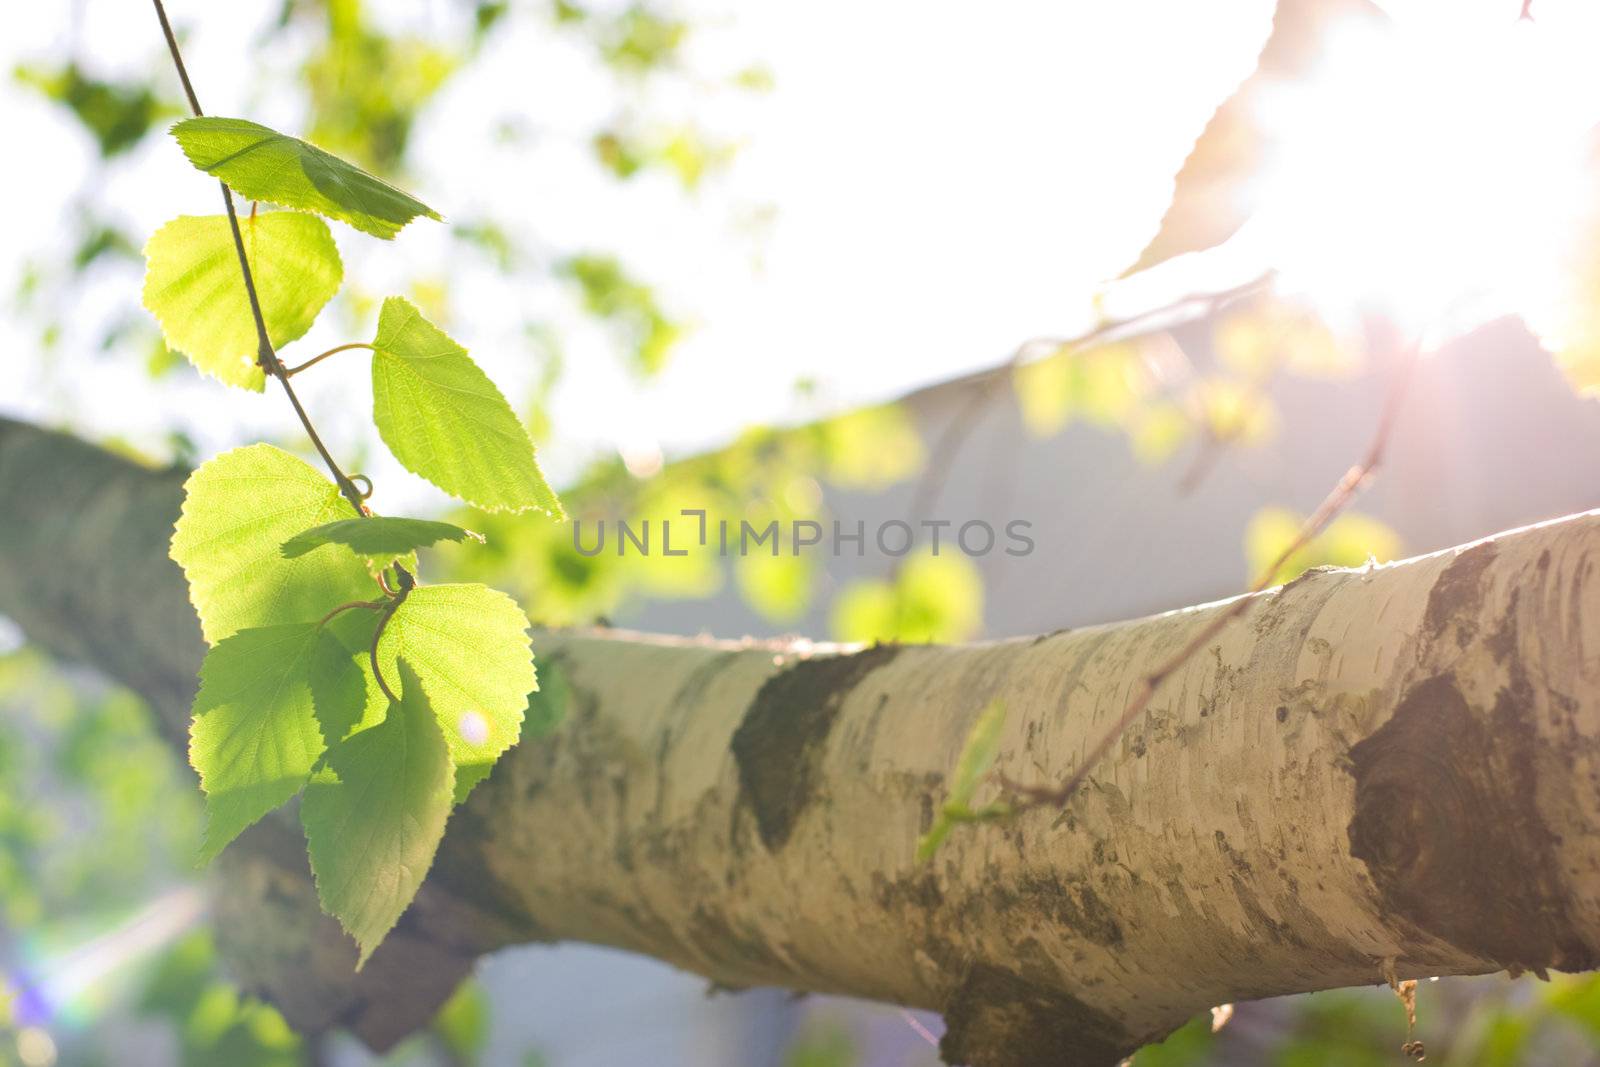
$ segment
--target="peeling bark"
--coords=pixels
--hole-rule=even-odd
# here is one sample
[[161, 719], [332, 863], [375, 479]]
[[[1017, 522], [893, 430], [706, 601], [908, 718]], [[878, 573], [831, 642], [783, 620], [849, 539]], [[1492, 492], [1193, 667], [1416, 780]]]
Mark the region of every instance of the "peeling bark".
[[[1387, 958], [1401, 977], [1596, 966], [1600, 926], [1600, 619], [1584, 605], [1599, 595], [1600, 513], [1504, 534], [1478, 545], [1366, 571], [1320, 570], [1258, 597], [1243, 618], [1176, 674], [1067, 807], [955, 833], [931, 865], [912, 859], [973, 719], [996, 696], [1010, 708], [997, 766], [1014, 779], [1059, 780], [1121, 709], [1143, 673], [1183, 643], [1219, 605], [1032, 639], [969, 645], [868, 648], [677, 639], [603, 631], [535, 634], [542, 673], [561, 677], [565, 717], [549, 735], [519, 744], [456, 815], [420, 898], [360, 977], [349, 974], [354, 947], [317, 914], [292, 821], [269, 819], [227, 853], [219, 871], [220, 934], [240, 974], [306, 1030], [348, 1025], [377, 1046], [391, 1043], [425, 1017], [478, 955], [517, 942], [571, 938], [644, 952], [727, 986], [772, 985], [861, 996], [945, 1012], [945, 1058], [982, 1067], [1109, 1064], [1216, 1003], [1378, 981]], [[148, 696], [170, 735], [182, 736], [201, 642], [165, 545], [181, 481], [43, 431], [0, 421], [0, 608], [43, 645], [98, 666]]]

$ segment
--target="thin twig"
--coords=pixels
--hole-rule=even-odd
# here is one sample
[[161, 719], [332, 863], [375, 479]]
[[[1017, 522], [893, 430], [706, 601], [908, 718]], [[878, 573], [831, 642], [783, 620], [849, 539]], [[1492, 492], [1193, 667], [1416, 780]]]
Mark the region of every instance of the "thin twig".
[[351, 342], [334, 347], [296, 366], [287, 368], [283, 371], [284, 377], [291, 377], [313, 366], [319, 362], [335, 354], [352, 349], [373, 349], [374, 345], [364, 342]]
[[1074, 772], [1058, 785], [1042, 786], [1017, 782], [997, 773], [994, 777], [1003, 789], [1019, 797], [1022, 806], [1063, 806], [1125, 731], [1149, 706], [1161, 685], [1255, 603], [1255, 595], [1270, 587], [1281, 568], [1325, 529], [1364, 487], [1382, 463], [1397, 415], [1407, 392], [1419, 354], [1418, 345], [1409, 347], [1388, 393], [1372, 442], [1361, 462], [1349, 469], [1288, 544], [1244, 596], [1236, 598], [1201, 627], [1178, 651], [1140, 679], [1138, 688], [1121, 715], [1087, 752]]

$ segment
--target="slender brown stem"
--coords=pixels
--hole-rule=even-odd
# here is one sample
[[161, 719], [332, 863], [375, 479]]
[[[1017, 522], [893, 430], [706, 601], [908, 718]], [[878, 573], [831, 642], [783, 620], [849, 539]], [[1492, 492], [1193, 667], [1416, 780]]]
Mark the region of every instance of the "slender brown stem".
[[373, 349], [373, 344], [362, 342], [353, 342], [334, 347], [296, 366], [284, 369], [284, 377], [291, 377], [313, 366], [319, 362], [335, 354], [352, 349]]
[[1253, 595], [1270, 587], [1281, 568], [1325, 529], [1371, 479], [1383, 460], [1396, 418], [1407, 392], [1419, 354], [1418, 345], [1409, 347], [1390, 387], [1372, 442], [1360, 463], [1349, 468], [1292, 540], [1264, 571], [1245, 596], [1236, 598], [1190, 638], [1179, 650], [1143, 677], [1122, 714], [1086, 753], [1072, 774], [1058, 785], [1042, 786], [1016, 782], [1001, 774], [994, 776], [1003, 789], [1016, 795], [1024, 806], [1063, 806], [1132, 723], [1146, 711], [1162, 684], [1212, 641], [1256, 602]]
[[203, 112], [181, 57], [180, 49], [161, 0], [153, 0], [160, 24], [193, 115], [200, 116]]
[[369, 649], [369, 659], [372, 672], [381, 691], [391, 703], [398, 703], [398, 699], [385, 681], [379, 665], [378, 654], [379, 643], [388, 623], [409, 592], [409, 588], [403, 588], [384, 608], [375, 628]]
[[378, 601], [357, 601], [344, 603], [334, 608], [322, 617], [317, 624], [319, 628], [325, 625], [335, 617], [346, 611], [359, 608], [371, 610], [381, 610], [385, 607], [386, 601]]

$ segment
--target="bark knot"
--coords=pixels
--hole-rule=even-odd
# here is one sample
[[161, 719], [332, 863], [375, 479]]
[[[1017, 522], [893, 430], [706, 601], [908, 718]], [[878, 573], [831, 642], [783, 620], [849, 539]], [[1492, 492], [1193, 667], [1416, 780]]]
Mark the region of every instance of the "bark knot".
[[1473, 710], [1448, 671], [1414, 685], [1386, 724], [1353, 747], [1350, 754], [1356, 787], [1355, 813], [1348, 830], [1351, 855], [1365, 863], [1390, 913], [1470, 954], [1506, 967], [1582, 969], [1596, 965], [1596, 953], [1582, 941], [1567, 908], [1556, 842], [1537, 803], [1541, 746], [1535, 732], [1533, 694], [1525, 680], [1514, 679], [1487, 713]]

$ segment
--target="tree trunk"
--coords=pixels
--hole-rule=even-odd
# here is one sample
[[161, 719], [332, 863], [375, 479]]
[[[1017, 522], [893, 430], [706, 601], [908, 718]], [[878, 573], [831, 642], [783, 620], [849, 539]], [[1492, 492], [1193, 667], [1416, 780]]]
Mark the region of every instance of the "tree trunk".
[[[534, 634], [546, 692], [565, 714], [549, 735], [523, 740], [454, 816], [419, 900], [360, 976], [351, 975], [355, 947], [318, 913], [292, 817], [267, 819], [218, 861], [218, 934], [239, 978], [308, 1032], [344, 1025], [381, 1047], [422, 1023], [479, 954], [514, 943], [572, 938], [645, 953], [728, 986], [770, 985], [854, 995], [945, 1012], [944, 1058], [982, 1067], [1110, 1064], [1215, 1003], [1375, 982], [1387, 960], [1404, 976], [1596, 967], [1600, 934], [1600, 617], [1583, 609], [1597, 594], [1600, 516], [1592, 512], [1384, 568], [1316, 571], [1266, 594], [1173, 678], [1067, 807], [957, 831], [929, 865], [913, 859], [975, 716], [996, 696], [1009, 708], [996, 766], [1014, 779], [1058, 782], [1122, 709], [1139, 680], [1219, 609], [1214, 604], [1121, 624], [971, 646], [840, 646], [677, 639], [605, 631]], [[182, 472], [152, 472], [67, 437], [0, 420], [0, 607], [42, 645], [95, 665], [149, 697], [168, 736], [182, 740], [202, 642], [166, 547]]]

